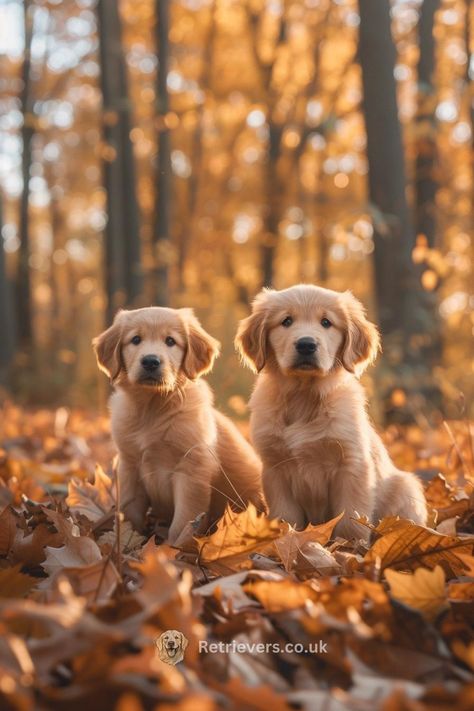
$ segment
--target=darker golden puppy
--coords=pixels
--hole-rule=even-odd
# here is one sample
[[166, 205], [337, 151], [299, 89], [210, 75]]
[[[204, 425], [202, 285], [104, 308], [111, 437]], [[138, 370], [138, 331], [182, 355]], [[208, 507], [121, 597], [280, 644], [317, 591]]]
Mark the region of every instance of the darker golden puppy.
[[139, 531], [143, 526], [149, 504], [158, 518], [169, 523], [169, 542], [175, 544], [186, 524], [205, 511], [208, 523], [212, 523], [221, 515], [228, 500], [236, 507], [245, 507], [249, 501], [262, 510], [261, 479], [261, 465], [254, 451], [230, 420], [214, 409], [211, 389], [199, 376], [210, 370], [218, 353], [219, 345], [201, 326], [191, 310], [153, 307], [118, 313], [112, 326], [93, 341], [99, 367], [109, 375], [115, 387], [110, 403], [113, 437], [119, 452], [119, 473], [122, 507], [126, 516]]
[[256, 297], [251, 315], [240, 323], [235, 343], [247, 364], [259, 373], [251, 401], [251, 438], [263, 461], [263, 486], [271, 516], [282, 518], [299, 528], [323, 522], [345, 512], [335, 532], [346, 537], [367, 535], [365, 528], [352, 520], [356, 512], [374, 521], [389, 515], [398, 515], [422, 524], [426, 524], [426, 505], [421, 484], [413, 474], [397, 470], [367, 415], [365, 393], [357, 378], [375, 358], [379, 348], [379, 337], [376, 327], [367, 320], [362, 305], [350, 292], [341, 293], [309, 285], [300, 285], [281, 291], [264, 290]]

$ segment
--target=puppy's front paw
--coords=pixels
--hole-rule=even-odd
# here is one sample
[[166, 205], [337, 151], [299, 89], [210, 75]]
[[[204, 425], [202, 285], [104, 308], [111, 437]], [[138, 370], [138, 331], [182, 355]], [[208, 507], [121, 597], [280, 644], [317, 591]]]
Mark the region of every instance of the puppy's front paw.
[[341, 521], [336, 526], [334, 530], [334, 535], [348, 540], [354, 539], [359, 540], [363, 540], [368, 543], [370, 538], [370, 529], [354, 520], [345, 514]]

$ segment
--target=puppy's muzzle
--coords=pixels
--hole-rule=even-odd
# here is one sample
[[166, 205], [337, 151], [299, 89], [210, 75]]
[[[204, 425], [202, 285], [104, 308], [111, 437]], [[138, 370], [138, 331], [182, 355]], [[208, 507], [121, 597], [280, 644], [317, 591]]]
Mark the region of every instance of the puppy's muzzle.
[[302, 337], [296, 341], [295, 346], [297, 353], [304, 356], [310, 356], [314, 354], [317, 349], [317, 345], [314, 339], [310, 337]]
[[300, 369], [313, 369], [317, 367], [316, 352], [317, 354], [317, 342], [311, 337], [302, 337], [297, 340], [294, 345], [297, 353], [297, 356], [295, 360], [294, 367]]
[[141, 365], [143, 369], [147, 372], [151, 372], [152, 373], [158, 370], [161, 364], [160, 360], [157, 356], [153, 355], [147, 355], [141, 358]]
[[155, 355], [149, 355], [142, 356], [141, 363], [142, 375], [141, 380], [160, 380], [160, 370], [161, 362], [159, 358]]

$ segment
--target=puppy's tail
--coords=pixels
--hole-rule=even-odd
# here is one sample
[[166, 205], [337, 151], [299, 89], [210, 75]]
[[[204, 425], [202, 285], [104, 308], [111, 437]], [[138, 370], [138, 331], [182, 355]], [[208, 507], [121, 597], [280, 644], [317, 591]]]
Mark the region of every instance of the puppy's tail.
[[378, 485], [374, 518], [376, 522], [387, 516], [397, 516], [411, 520], [415, 523], [424, 526], [427, 522], [427, 508], [423, 488], [419, 479], [412, 473], [396, 470], [384, 479]]

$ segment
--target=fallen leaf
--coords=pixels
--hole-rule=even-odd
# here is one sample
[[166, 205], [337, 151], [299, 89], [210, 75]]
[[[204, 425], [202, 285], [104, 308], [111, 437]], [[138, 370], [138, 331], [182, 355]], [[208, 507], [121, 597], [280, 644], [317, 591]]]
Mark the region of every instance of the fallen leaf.
[[73, 479], [69, 482], [68, 491], [66, 502], [69, 508], [73, 513], [83, 515], [91, 521], [96, 522], [115, 507], [115, 498], [114, 483], [98, 464], [95, 469], [94, 482], [90, 482]]
[[202, 565], [216, 561], [230, 567], [251, 567], [251, 562], [248, 558], [250, 553], [263, 548], [278, 537], [281, 532], [281, 524], [276, 520], [271, 520], [258, 513], [254, 505], [250, 504], [245, 511], [238, 513], [233, 511], [228, 507], [217, 525], [216, 531], [209, 536], [196, 538], [199, 551], [199, 559]]
[[[128, 554], [136, 550], [142, 546], [146, 538], [133, 529], [132, 524], [127, 520], [121, 522], [120, 527], [120, 550], [124, 553]], [[101, 535], [97, 542], [103, 548], [107, 548], [109, 551], [116, 548], [116, 521], [114, 521], [114, 530], [105, 532]]]
[[471, 555], [474, 543], [473, 539], [464, 539], [442, 535], [437, 532], [409, 522], [403, 522], [401, 526], [396, 526], [376, 541], [366, 555], [364, 560], [384, 570], [388, 568], [401, 568], [407, 570], [413, 570], [421, 566], [433, 568], [437, 565], [441, 565], [449, 577], [453, 577], [465, 570], [460, 554]]
[[341, 573], [341, 567], [336, 560], [332, 553], [316, 542], [307, 542], [302, 546], [298, 552], [297, 559], [294, 566], [294, 570], [299, 578], [306, 577], [337, 575]]
[[50, 575], [65, 568], [73, 568], [79, 566], [85, 566], [98, 561], [102, 561], [102, 556], [99, 548], [93, 539], [86, 537], [79, 536], [68, 541], [65, 546], [58, 548], [47, 546], [45, 550], [46, 556], [45, 561], [41, 564], [45, 571]]
[[294, 580], [286, 579], [281, 581], [268, 581], [260, 580], [247, 582], [243, 586], [244, 591], [249, 595], [254, 596], [266, 611], [272, 613], [277, 613], [302, 607], [309, 601], [315, 602], [319, 599], [319, 594], [309, 583], [293, 581]]
[[56, 570], [49, 579], [39, 584], [38, 589], [46, 591], [45, 602], [56, 602], [55, 586], [58, 576], [67, 579], [75, 595], [85, 598], [88, 602], [100, 604], [108, 601], [120, 582], [120, 576], [112, 560], [105, 558], [93, 563], [76, 567], [61, 567]]
[[6, 598], [23, 597], [38, 583], [38, 579], [24, 574], [20, 571], [21, 565], [17, 565], [10, 568], [0, 570], [0, 598]]
[[433, 620], [441, 611], [447, 607], [446, 580], [444, 571], [439, 565], [432, 570], [419, 568], [413, 573], [402, 573], [389, 569], [385, 570], [385, 575], [390, 587], [390, 593], [393, 598], [418, 611], [428, 620]]
[[12, 562], [21, 562], [25, 565], [30, 566], [35, 566], [40, 564], [44, 561], [46, 556], [45, 549], [48, 546], [60, 546], [64, 541], [63, 537], [56, 531], [44, 524], [38, 524], [29, 535], [24, 535], [24, 530], [18, 530], [10, 554], [10, 558]]
[[453, 645], [453, 650], [457, 657], [460, 659], [474, 672], [474, 642], [472, 642], [468, 645], [466, 645], [460, 640], [454, 640]]
[[10, 506], [6, 506], [0, 515], [0, 556], [7, 556], [10, 552], [17, 533], [17, 529], [18, 517]]
[[323, 545], [328, 542], [336, 525], [342, 519], [343, 513], [325, 523], [316, 526], [310, 525], [302, 531], [298, 531], [292, 528], [289, 529], [286, 534], [276, 539], [274, 545], [279, 556], [285, 568], [289, 572], [293, 570], [297, 560], [297, 554], [305, 543], [311, 542]]
[[452, 487], [448, 483], [442, 474], [439, 473], [435, 476], [434, 476], [428, 484], [425, 490], [425, 495], [428, 502], [433, 508], [438, 509], [447, 507], [451, 505], [454, 499], [454, 492]]

